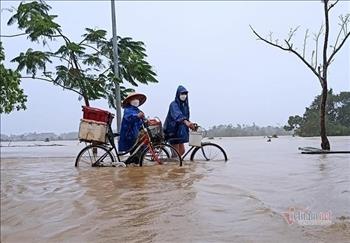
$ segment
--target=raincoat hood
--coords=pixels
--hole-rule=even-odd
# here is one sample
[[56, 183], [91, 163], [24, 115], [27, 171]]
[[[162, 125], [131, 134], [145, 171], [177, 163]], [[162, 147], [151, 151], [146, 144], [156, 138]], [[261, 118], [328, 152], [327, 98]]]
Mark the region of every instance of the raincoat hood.
[[185, 101], [181, 101], [180, 98], [180, 94], [184, 92], [187, 92], [188, 94], [188, 90], [184, 87], [185, 86], [179, 85], [176, 92], [175, 102], [179, 105], [180, 110], [182, 111], [183, 115], [187, 117], [187, 119], [189, 118], [190, 114], [189, 104], [189, 100], [188, 95]]
[[181, 85], [179, 85], [176, 92], [176, 96], [175, 99], [179, 101], [181, 101], [179, 98], [181, 93], [186, 92], [188, 93], [187, 89]]

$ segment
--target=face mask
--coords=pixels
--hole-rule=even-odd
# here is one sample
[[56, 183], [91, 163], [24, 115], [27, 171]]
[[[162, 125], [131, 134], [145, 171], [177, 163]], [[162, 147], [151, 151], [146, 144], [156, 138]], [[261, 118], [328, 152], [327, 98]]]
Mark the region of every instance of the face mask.
[[185, 101], [187, 97], [187, 95], [185, 94], [181, 94], [179, 97], [181, 101]]
[[130, 105], [135, 106], [133, 107], [138, 107], [140, 103], [141, 102], [137, 99], [133, 99], [135, 100], [130, 101]]

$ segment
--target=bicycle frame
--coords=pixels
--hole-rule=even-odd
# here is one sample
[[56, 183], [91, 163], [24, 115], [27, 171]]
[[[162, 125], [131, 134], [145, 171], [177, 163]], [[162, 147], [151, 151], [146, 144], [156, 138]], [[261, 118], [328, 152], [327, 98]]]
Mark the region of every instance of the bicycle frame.
[[120, 158], [120, 156], [126, 155], [132, 151], [133, 151], [129, 156], [129, 157], [133, 156], [143, 148], [141, 147], [147, 146], [147, 147], [151, 152], [152, 156], [154, 159], [158, 164], [162, 164], [158, 157], [154, 151], [152, 144], [152, 142], [147, 128], [143, 122], [142, 126], [142, 130], [140, 132], [141, 134], [137, 139], [135, 143], [130, 150], [126, 151], [125, 151], [121, 153], [118, 151], [114, 141], [114, 136], [112, 130], [111, 125], [108, 126], [108, 131], [107, 133], [108, 139], [112, 147], [108, 149], [110, 153], [113, 149], [114, 149], [118, 162], [122, 162]]
[[[181, 158], [181, 160], [184, 160], [187, 155], [194, 149], [198, 147], [195, 146], [190, 146], [190, 149], [187, 151], [186, 152]], [[203, 155], [205, 158], [205, 159], [209, 160], [208, 159], [207, 155], [206, 155], [204, 150], [203, 150], [201, 145], [200, 149], [201, 148]], [[200, 126], [196, 124], [195, 130], [197, 131], [201, 126]], [[169, 140], [166, 142], [170, 144], [169, 141]]]
[[185, 157], [195, 148], [197, 147], [194, 146], [190, 146], [190, 148], [181, 158], [183, 161]]
[[[186, 152], [181, 158], [183, 161], [184, 159], [193, 149], [198, 148], [195, 146], [190, 146], [190, 149], [187, 151]], [[203, 155], [206, 160], [209, 160], [205, 152], [202, 147], [199, 147], [199, 149], [201, 149]]]

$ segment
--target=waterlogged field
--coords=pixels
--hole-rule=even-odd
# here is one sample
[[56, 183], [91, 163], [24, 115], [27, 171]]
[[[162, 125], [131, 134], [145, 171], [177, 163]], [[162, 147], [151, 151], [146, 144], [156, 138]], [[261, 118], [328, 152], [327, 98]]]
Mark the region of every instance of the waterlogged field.
[[[75, 141], [1, 143], [15, 147], [1, 147], [1, 242], [306, 242], [350, 242], [350, 154], [303, 155], [298, 151], [298, 147], [309, 146], [319, 147], [319, 138], [303, 138], [281, 137], [268, 142], [262, 137], [248, 137], [246, 138], [227, 138], [210, 140], [224, 146], [230, 160], [226, 163], [191, 162], [187, 161], [182, 168], [175, 166], [132, 167], [126, 168], [100, 168], [78, 169], [74, 167], [74, 159], [83, 145]], [[350, 137], [329, 137], [333, 150], [350, 150]], [[26, 147], [26, 145], [55, 143], [65, 146], [39, 147]]]

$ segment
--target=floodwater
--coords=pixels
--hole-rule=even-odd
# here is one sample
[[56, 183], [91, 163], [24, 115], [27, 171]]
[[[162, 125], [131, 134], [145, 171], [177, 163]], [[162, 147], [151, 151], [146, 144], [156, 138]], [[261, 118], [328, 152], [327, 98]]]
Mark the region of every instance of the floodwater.
[[[75, 141], [58, 141], [53, 143], [67, 145], [56, 147], [1, 147], [1, 242], [331, 242], [350, 242], [350, 154], [303, 155], [298, 151], [298, 147], [310, 146], [319, 147], [319, 138], [303, 138], [281, 137], [268, 142], [262, 137], [247, 137], [245, 138], [226, 138], [210, 140], [223, 146], [227, 152], [229, 159], [228, 163], [188, 162], [183, 167], [158, 165], [149, 167], [109, 168], [98, 168], [78, 169], [74, 167], [74, 158], [83, 145]], [[298, 221], [287, 222], [284, 217], [289, 207], [301, 213], [305, 210], [312, 214], [328, 213], [328, 223], [322, 226], [322, 221], [304, 226]], [[333, 150], [350, 150], [350, 137], [329, 137]], [[23, 145], [30, 144], [17, 142], [9, 145]]]

